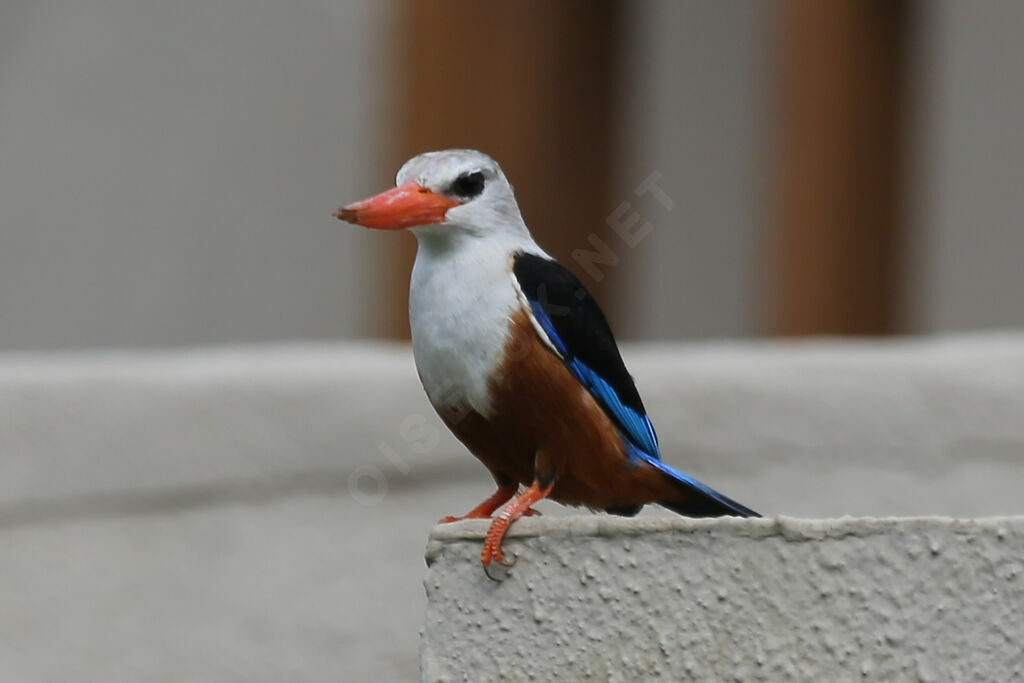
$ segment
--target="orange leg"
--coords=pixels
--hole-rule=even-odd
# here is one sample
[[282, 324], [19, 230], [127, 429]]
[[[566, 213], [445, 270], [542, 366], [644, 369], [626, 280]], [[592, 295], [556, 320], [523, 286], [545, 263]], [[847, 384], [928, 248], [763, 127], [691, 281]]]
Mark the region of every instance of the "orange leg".
[[492, 561], [505, 565], [505, 558], [501, 548], [501, 543], [511, 523], [523, 515], [532, 513], [531, 506], [546, 497], [553, 488], [554, 482], [542, 489], [536, 480], [524, 493], [517, 497], [503, 509], [491, 524], [486, 535], [483, 549], [481, 555], [481, 560], [486, 570]]
[[500, 485], [494, 494], [493, 494], [473, 509], [463, 516], [447, 516], [441, 519], [438, 523], [448, 523], [466, 519], [488, 518], [501, 506], [511, 499], [518, 492], [518, 483], [512, 483], [512, 484]]

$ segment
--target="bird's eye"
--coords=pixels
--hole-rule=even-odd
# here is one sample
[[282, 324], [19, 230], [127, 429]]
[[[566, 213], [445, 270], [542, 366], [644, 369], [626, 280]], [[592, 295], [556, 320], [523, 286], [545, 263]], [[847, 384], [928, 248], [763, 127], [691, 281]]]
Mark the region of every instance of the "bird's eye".
[[484, 188], [484, 176], [481, 171], [460, 174], [448, 189], [448, 193], [465, 200], [471, 199], [481, 194]]

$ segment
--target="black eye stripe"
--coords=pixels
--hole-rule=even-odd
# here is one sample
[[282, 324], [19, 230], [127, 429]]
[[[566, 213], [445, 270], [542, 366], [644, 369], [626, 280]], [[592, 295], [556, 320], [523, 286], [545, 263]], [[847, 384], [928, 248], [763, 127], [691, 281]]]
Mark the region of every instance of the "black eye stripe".
[[483, 173], [479, 171], [461, 174], [448, 188], [448, 193], [462, 199], [471, 199], [482, 193], [485, 181]]

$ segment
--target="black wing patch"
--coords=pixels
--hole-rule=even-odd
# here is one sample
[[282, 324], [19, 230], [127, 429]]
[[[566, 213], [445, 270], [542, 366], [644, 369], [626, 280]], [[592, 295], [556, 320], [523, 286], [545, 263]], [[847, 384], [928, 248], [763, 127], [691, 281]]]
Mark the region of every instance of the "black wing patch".
[[578, 380], [584, 385], [633, 444], [648, 456], [656, 459], [660, 457], [655, 433], [634, 383], [623, 362], [610, 328], [600, 307], [576, 276], [555, 261], [537, 255], [521, 252], [515, 255], [513, 271], [535, 317], [563, 358], [566, 365]]

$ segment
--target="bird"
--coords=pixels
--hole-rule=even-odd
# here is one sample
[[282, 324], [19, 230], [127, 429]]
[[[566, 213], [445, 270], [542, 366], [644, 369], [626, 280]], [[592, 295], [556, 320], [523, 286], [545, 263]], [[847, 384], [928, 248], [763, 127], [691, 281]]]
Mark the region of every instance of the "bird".
[[497, 486], [493, 494], [464, 515], [445, 517], [441, 522], [492, 517], [479, 558], [488, 576], [491, 563], [512, 566], [501, 545], [509, 526], [519, 517], [536, 513], [531, 506], [544, 499], [624, 516], [636, 515], [645, 504], [655, 503], [687, 517], [760, 517], [757, 513], [662, 460], [655, 429], [622, 358], [605, 315], [583, 283], [536, 244], [522, 216], [510, 184], [495, 159], [471, 148], [425, 152], [408, 160], [397, 172], [395, 187], [337, 210], [334, 217], [352, 224], [378, 230], [410, 230], [419, 242], [410, 280], [409, 314], [415, 367], [430, 403], [451, 432], [490, 472]]

